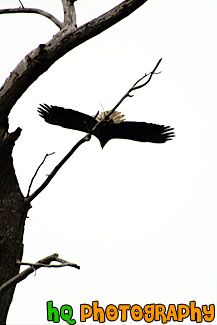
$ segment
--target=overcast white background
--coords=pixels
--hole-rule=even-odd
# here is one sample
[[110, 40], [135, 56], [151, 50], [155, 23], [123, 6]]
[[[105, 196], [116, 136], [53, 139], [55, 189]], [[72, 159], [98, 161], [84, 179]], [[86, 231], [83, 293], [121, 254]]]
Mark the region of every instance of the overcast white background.
[[[75, 109], [94, 116], [103, 104], [104, 110], [111, 109], [136, 80], [153, 69], [159, 59], [163, 59], [158, 71], [162, 71], [144, 88], [135, 92], [133, 98], [126, 99], [119, 109], [129, 120], [150, 122], [174, 126], [177, 138], [165, 144], [149, 144], [123, 140], [111, 140], [102, 151], [97, 139], [93, 139], [78, 149], [49, 185], [32, 203], [33, 208], [29, 211], [25, 229], [23, 262], [34, 262], [55, 252], [62, 258], [81, 265], [80, 271], [71, 268], [53, 269], [40, 269], [17, 286], [8, 317], [8, 324], [46, 324], [46, 301], [53, 300], [54, 306], [71, 305], [74, 310], [74, 317], [79, 324], [79, 305], [85, 303], [90, 304], [96, 299], [104, 309], [108, 304], [138, 304], [142, 306], [149, 303], [178, 304], [196, 300], [197, 306], [217, 304], [217, 238], [216, 234], [217, 222], [217, 134], [216, 130], [217, 42], [217, 0], [150, 0], [130, 16], [106, 31], [70, 52], [57, 62], [31, 86], [17, 103], [10, 115], [10, 130], [20, 127], [24, 130], [15, 147], [13, 154], [16, 171], [22, 191], [26, 195], [31, 178], [46, 154], [55, 151], [55, 155], [48, 158], [34, 182], [33, 191], [41, 184], [52, 169], [59, 161], [84, 134], [47, 124], [37, 115], [37, 107], [41, 102]], [[55, 25], [46, 18], [33, 14], [0, 15], [1, 42], [0, 79], [1, 85], [21, 59], [40, 44], [48, 41], [58, 30]], [[79, 26], [119, 4], [117, 0], [80, 0], [75, 3]], [[61, 0], [23, 0], [24, 6], [44, 9], [62, 19]], [[19, 1], [0, 1], [1, 8], [19, 7]], [[128, 323], [133, 324], [129, 317]]]

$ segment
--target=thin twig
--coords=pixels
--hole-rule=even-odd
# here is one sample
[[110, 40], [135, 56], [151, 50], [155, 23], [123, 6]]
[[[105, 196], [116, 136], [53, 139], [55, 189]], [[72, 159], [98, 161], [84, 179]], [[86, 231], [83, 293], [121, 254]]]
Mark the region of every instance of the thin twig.
[[19, 0], [20, 3], [22, 8], [24, 8], [24, 7], [23, 3]]
[[[58, 256], [59, 255], [55, 253], [51, 255], [40, 260], [36, 263], [35, 264], [27, 263], [23, 263], [24, 265], [31, 265], [31, 266], [22, 272], [17, 275], [13, 277], [2, 285], [0, 288], [0, 294], [2, 294], [7, 290], [23, 280], [29, 275], [34, 272], [41, 267], [51, 267], [53, 266], [49, 266], [52, 261], [57, 261], [63, 264]], [[62, 266], [72, 266], [78, 269], [80, 269], [81, 268], [77, 265], [72, 263], [66, 262], [68, 261], [63, 260], [65, 265]], [[17, 264], [23, 264], [20, 262], [18, 262], [17, 260]]]
[[28, 189], [27, 196], [28, 198], [30, 191], [31, 187], [36, 176], [40, 168], [44, 163], [47, 157], [54, 154], [56, 152], [54, 152], [50, 154], [46, 154], [42, 162], [38, 167], [33, 177], [32, 178]]
[[48, 176], [47, 178], [37, 190], [29, 196], [25, 198], [25, 201], [27, 205], [40, 193], [41, 193], [44, 188], [49, 184], [52, 179], [56, 174], [62, 166], [83, 143], [90, 140], [91, 136], [91, 133], [88, 133], [88, 134], [76, 143], [76, 144], [60, 162], [52, 171]]
[[49, 19], [60, 29], [63, 27], [62, 21], [61, 23], [56, 17], [49, 13], [41, 9], [33, 8], [26, 8], [22, 7], [22, 8], [3, 9], [0, 10], [0, 14], [20, 13], [33, 13], [41, 15]]

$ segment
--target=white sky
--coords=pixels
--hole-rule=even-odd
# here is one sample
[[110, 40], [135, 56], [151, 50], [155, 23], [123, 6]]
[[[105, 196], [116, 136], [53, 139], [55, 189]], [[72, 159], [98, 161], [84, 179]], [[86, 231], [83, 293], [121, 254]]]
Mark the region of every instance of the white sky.
[[[135, 92], [133, 98], [126, 99], [120, 108], [128, 120], [143, 121], [169, 125], [175, 127], [176, 139], [165, 144], [149, 144], [123, 140], [111, 140], [102, 151], [97, 139], [93, 139], [79, 148], [46, 189], [32, 202], [33, 208], [29, 211], [25, 229], [23, 262], [34, 262], [55, 252], [62, 258], [80, 265], [82, 269], [40, 269], [17, 286], [8, 318], [9, 325], [28, 324], [52, 324], [46, 321], [46, 301], [53, 300], [54, 306], [71, 305], [74, 310], [74, 317], [79, 324], [79, 306], [84, 303], [90, 304], [96, 299], [104, 309], [108, 304], [138, 304], [142, 306], [150, 303], [177, 304], [195, 300], [199, 306], [217, 303], [217, 264], [216, 260], [217, 242], [217, 204], [217, 135], [216, 131], [217, 41], [217, 5], [216, 0], [150, 0], [133, 14], [105, 32], [70, 52], [56, 63], [30, 87], [17, 103], [10, 116], [10, 130], [20, 127], [24, 130], [14, 149], [14, 162], [21, 189], [26, 194], [32, 176], [46, 154], [55, 151], [55, 155], [48, 158], [35, 181], [33, 190], [38, 187], [57, 163], [84, 134], [46, 124], [38, 115], [36, 109], [41, 102], [75, 109], [93, 116], [103, 106], [104, 110], [111, 109], [136, 80], [153, 69], [159, 59], [164, 58], [159, 68], [162, 73], [153, 77], [152, 81], [144, 88]], [[39, 44], [47, 42], [57, 31], [55, 25], [45, 18], [38, 15], [0, 15], [1, 41], [0, 80], [1, 84], [22, 58]], [[121, 1], [105, 0], [78, 0], [76, 4], [78, 26], [116, 6]], [[23, 0], [24, 6], [44, 9], [62, 19], [61, 0]], [[0, 1], [0, 8], [19, 7], [19, 1]], [[128, 324], [134, 323], [129, 319]]]

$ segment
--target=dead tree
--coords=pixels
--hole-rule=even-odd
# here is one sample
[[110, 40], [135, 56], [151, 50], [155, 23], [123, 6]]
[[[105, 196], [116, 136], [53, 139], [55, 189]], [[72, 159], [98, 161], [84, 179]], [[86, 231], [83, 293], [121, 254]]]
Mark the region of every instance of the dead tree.
[[[41, 44], [25, 56], [21, 62], [17, 65], [0, 89], [0, 290], [0, 321], [0, 325], [6, 324], [6, 319], [13, 296], [17, 281], [12, 281], [14, 278], [19, 277], [20, 263], [23, 253], [23, 238], [25, 222], [30, 205], [30, 198], [26, 199], [20, 189], [13, 164], [12, 151], [16, 141], [21, 136], [21, 129], [18, 127], [14, 132], [8, 133], [8, 116], [11, 110], [17, 101], [28, 88], [36, 79], [50, 68], [50, 66], [68, 52], [74, 48], [109, 28], [132, 13], [148, 0], [128, 0], [124, 1], [109, 11], [97, 18], [92, 20], [81, 26], [77, 27], [76, 22], [76, 17], [74, 4], [75, 0], [62, 0], [62, 5], [64, 13], [64, 21], [62, 22], [49, 13], [40, 9], [26, 8], [20, 1], [21, 7], [12, 9], [1, 9], [0, 14], [19, 13], [35, 13], [43, 16], [51, 20], [60, 30], [45, 44]], [[42, 260], [35, 267], [41, 267], [41, 264], [49, 264], [53, 260], [57, 260], [56, 254]], [[35, 199], [32, 195], [31, 199]], [[66, 265], [71, 264], [67, 262]]]

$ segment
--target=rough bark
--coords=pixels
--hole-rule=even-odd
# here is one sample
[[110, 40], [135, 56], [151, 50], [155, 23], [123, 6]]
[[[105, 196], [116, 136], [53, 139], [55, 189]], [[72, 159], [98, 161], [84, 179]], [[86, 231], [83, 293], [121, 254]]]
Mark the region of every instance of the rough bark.
[[[20, 133], [20, 129], [4, 137], [1, 141], [0, 150], [0, 286], [12, 277], [19, 272], [20, 266], [16, 264], [16, 259], [22, 259], [23, 247], [22, 241], [23, 239], [24, 226], [26, 215], [24, 200], [24, 198], [20, 190], [13, 166], [13, 160], [11, 155], [14, 144]], [[5, 324], [8, 311], [13, 295], [15, 287], [13, 287], [0, 296], [0, 323], [1, 325]]]
[[[20, 267], [16, 262], [17, 259], [21, 261], [23, 252], [23, 237], [25, 221], [29, 205], [21, 192], [15, 172], [13, 164], [12, 153], [13, 147], [21, 132], [19, 128], [14, 132], [10, 134], [8, 132], [8, 116], [15, 103], [35, 80], [46, 71], [48, 70], [51, 65], [68, 52], [79, 45], [104, 31], [129, 15], [148, 0], [127, 0], [106, 13], [82, 26], [76, 29], [76, 19], [73, 0], [62, 0], [64, 12], [64, 22], [60, 23], [51, 16], [43, 14], [57, 24], [60, 30], [50, 41], [45, 44], [40, 44], [39, 47], [29, 53], [17, 66], [10, 75], [0, 90], [0, 286], [7, 281], [18, 274]], [[6, 324], [6, 320], [9, 308], [12, 300], [15, 287], [12, 287], [0, 295], [0, 325]], [[22, 7], [21, 10], [27, 10]]]

